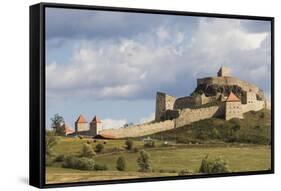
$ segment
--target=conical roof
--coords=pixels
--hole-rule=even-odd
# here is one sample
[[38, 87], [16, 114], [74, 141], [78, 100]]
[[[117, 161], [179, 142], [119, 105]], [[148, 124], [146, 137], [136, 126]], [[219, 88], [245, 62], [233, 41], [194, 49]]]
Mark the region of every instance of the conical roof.
[[87, 123], [87, 122], [84, 116], [80, 114], [80, 115], [76, 121], [76, 123]]
[[95, 117], [92, 119], [92, 122], [99, 123], [101, 123], [101, 121], [97, 116], [93, 116]]
[[232, 92], [231, 91], [226, 101], [229, 102], [240, 102], [240, 99]]

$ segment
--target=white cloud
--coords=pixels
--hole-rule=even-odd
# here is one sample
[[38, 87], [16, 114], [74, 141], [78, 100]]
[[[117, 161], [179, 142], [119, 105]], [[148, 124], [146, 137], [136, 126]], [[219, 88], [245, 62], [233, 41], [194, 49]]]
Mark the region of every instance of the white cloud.
[[[263, 68], [269, 68], [270, 62], [270, 58], [264, 50], [268, 48], [269, 44], [263, 43], [269, 34], [265, 32], [255, 33], [251, 33], [243, 29], [239, 20], [225, 19], [201, 19], [197, 28], [192, 35], [184, 30], [176, 30], [171, 26], [167, 25], [158, 27], [143, 34], [139, 34], [130, 38], [105, 39], [87, 40], [79, 40], [73, 41], [75, 48], [69, 64], [59, 64], [54, 61], [47, 65], [47, 87], [49, 96], [81, 96], [86, 98], [99, 99], [142, 98], [151, 92], [154, 97], [154, 93], [162, 87], [176, 87], [180, 82], [193, 80], [195, 84], [196, 77], [200, 77], [208, 75], [215, 75], [218, 68], [222, 65], [230, 66], [236, 74], [245, 79], [251, 80], [258, 83], [268, 78], [268, 71]], [[250, 72], [255, 76], [248, 76]]]
[[155, 119], [155, 113], [152, 113], [148, 116], [140, 119], [139, 123], [145, 123], [150, 122]]
[[126, 119], [111, 119], [107, 118], [109, 119], [103, 119], [102, 122], [102, 127], [105, 129], [112, 129], [112, 128], [114, 129], [123, 127], [125, 123], [126, 125], [127, 121]]

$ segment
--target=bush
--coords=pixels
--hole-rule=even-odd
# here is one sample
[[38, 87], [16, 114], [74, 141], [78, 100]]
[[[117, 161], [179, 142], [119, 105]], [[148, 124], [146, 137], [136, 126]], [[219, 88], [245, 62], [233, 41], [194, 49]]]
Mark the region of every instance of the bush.
[[133, 143], [134, 145], [133, 140], [129, 139], [127, 140], [126, 141], [125, 143], [126, 147], [127, 150], [132, 150], [133, 148]]
[[137, 153], [138, 151], [139, 153], [139, 149], [137, 148], [133, 148], [133, 152]]
[[84, 157], [90, 157], [88, 158], [95, 156], [96, 154], [91, 146], [87, 144], [84, 144], [82, 150], [81, 156]]
[[86, 158], [84, 157], [80, 158], [73, 156], [68, 156], [66, 157], [65, 158], [62, 167], [67, 168], [77, 169], [82, 170], [95, 170], [95, 161], [92, 159]]
[[151, 140], [146, 142], [145, 141], [144, 146], [146, 148], [151, 148], [155, 147], [155, 141]]
[[137, 160], [137, 162], [139, 167], [139, 171], [144, 172], [150, 172], [152, 168], [151, 169], [150, 155], [143, 150], [140, 153], [140, 155]]
[[104, 145], [100, 143], [96, 145], [95, 150], [97, 153], [101, 153], [104, 149]]
[[208, 154], [206, 157], [202, 159], [201, 165], [199, 171], [201, 173], [211, 174], [216, 173], [226, 173], [231, 171], [229, 170], [226, 162], [225, 162], [220, 158], [218, 158], [214, 160], [208, 159]]
[[46, 155], [45, 161], [46, 159], [45, 164], [47, 166], [51, 166], [52, 165], [54, 161], [52, 157]]
[[53, 151], [54, 146], [57, 145], [58, 141], [57, 135], [56, 137], [55, 134], [53, 131], [46, 131], [46, 142], [45, 140], [46, 146], [46, 155], [49, 157], [53, 157], [54, 154]]
[[177, 174], [180, 176], [185, 176], [191, 174], [191, 170], [190, 172], [188, 169], [184, 169], [182, 170]]
[[63, 154], [61, 154], [57, 156], [56, 157], [54, 160], [54, 162], [63, 162], [65, 158], [65, 155]]
[[99, 171], [109, 170], [108, 169], [108, 167], [106, 165], [100, 164], [95, 164], [94, 166], [94, 170]]
[[121, 156], [120, 158], [119, 156], [116, 162], [116, 169], [120, 171], [124, 171], [126, 168], [126, 163], [125, 158]]

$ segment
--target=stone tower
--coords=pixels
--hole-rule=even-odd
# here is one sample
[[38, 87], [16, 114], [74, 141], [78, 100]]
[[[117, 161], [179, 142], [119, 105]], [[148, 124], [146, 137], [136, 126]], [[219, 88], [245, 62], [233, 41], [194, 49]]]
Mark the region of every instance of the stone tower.
[[89, 130], [89, 126], [87, 121], [83, 115], [80, 115], [76, 121], [75, 124], [75, 133], [78, 134], [79, 134], [79, 132], [89, 131], [87, 130]]
[[230, 68], [222, 66], [217, 73], [218, 78], [219, 77], [222, 77], [231, 76], [231, 72]]
[[173, 110], [175, 101], [176, 101], [176, 97], [171, 96], [161, 92], [157, 92], [156, 99], [156, 108], [155, 117], [155, 121], [161, 121], [161, 119], [164, 114], [166, 110]]
[[102, 129], [102, 123], [100, 119], [96, 116], [94, 116], [94, 117], [90, 123], [90, 134], [91, 136], [95, 136], [95, 135], [99, 134], [99, 133]]
[[225, 119], [228, 120], [232, 119], [233, 118], [238, 118], [242, 119], [243, 117], [243, 112], [241, 102], [239, 98], [232, 92], [230, 92], [230, 93], [227, 99], [226, 98], [225, 107]]

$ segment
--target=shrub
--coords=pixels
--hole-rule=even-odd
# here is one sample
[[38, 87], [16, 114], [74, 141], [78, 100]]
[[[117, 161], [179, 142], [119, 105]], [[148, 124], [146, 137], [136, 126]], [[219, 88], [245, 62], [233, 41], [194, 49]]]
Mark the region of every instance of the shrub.
[[78, 137], [79, 139], [83, 139], [83, 137], [79, 135]]
[[133, 140], [129, 139], [127, 140], [126, 141], [125, 143], [126, 147], [127, 150], [132, 150], [133, 148], [133, 143], [134, 145]]
[[95, 164], [94, 166], [94, 170], [99, 171], [109, 170], [108, 169], [108, 167], [106, 165], [102, 164]]
[[144, 172], [150, 172], [152, 168], [151, 169], [150, 155], [148, 153], [143, 150], [140, 153], [139, 158], [138, 156], [137, 162], [139, 167], [139, 171]]
[[133, 147], [133, 152], [137, 153], [138, 151], [139, 153], [139, 149], [135, 147], [134, 149]]
[[97, 153], [101, 153], [104, 149], [104, 145], [100, 143], [96, 145], [95, 150]]
[[63, 166], [65, 168], [70, 168], [82, 170], [95, 170], [95, 163], [93, 159], [86, 158], [84, 157], [80, 158], [73, 156], [69, 156], [65, 157], [62, 167]]
[[214, 160], [208, 159], [208, 155], [202, 159], [201, 165], [199, 171], [201, 173], [213, 174], [214, 173], [226, 173], [230, 171], [228, 168], [227, 163], [225, 162], [220, 158], [218, 158]]
[[125, 158], [121, 156], [120, 158], [119, 156], [116, 162], [116, 169], [120, 171], [124, 171], [126, 168], [126, 163]]
[[91, 141], [89, 140], [88, 139], [86, 143], [88, 144], [91, 144]]
[[54, 132], [52, 131], [46, 131], [46, 154], [48, 157], [52, 157], [54, 155], [53, 150], [53, 148], [56, 144], [57, 146], [58, 140], [58, 138], [56, 137]]
[[61, 154], [57, 156], [56, 157], [54, 160], [54, 162], [63, 162], [65, 158], [65, 155], [63, 154]]
[[187, 169], [185, 169], [181, 170], [178, 174], [180, 176], [185, 176], [191, 174], [191, 171]]
[[152, 148], [155, 147], [155, 141], [151, 140], [149, 141], [148, 141], [144, 143], [144, 147], [148, 148]]
[[92, 157], [96, 155], [96, 154], [91, 146], [87, 144], [84, 144], [82, 148], [82, 151], [81, 156], [84, 157]]
[[45, 161], [46, 159], [45, 164], [47, 166], [51, 166], [52, 165], [54, 161], [52, 157], [46, 155]]

